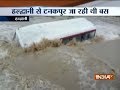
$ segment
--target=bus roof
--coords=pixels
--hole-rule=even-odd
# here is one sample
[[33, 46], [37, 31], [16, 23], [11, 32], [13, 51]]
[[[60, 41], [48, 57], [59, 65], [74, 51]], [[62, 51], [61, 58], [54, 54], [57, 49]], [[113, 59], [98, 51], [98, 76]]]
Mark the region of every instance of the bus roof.
[[16, 30], [16, 34], [19, 40], [21, 46], [23, 47], [27, 47], [34, 43], [40, 42], [43, 38], [46, 38], [51, 40], [53, 39], [57, 39], [65, 37], [76, 34], [86, 32], [92, 30], [96, 29], [95, 28], [95, 27], [91, 22], [84, 18], [76, 18], [74, 19], [63, 20], [44, 23], [35, 24], [27, 26], [20, 28], [18, 29], [20, 30]]

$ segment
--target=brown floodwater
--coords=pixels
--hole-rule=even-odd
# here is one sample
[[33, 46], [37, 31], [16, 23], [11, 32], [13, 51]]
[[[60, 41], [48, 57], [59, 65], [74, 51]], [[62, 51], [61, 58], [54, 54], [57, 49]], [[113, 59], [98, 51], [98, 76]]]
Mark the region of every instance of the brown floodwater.
[[34, 54], [24, 55], [16, 58], [15, 63], [15, 68], [19, 71], [21, 71], [25, 73], [25, 75], [40, 75], [46, 79], [52, 82], [53, 83], [65, 88], [67, 90], [79, 90], [80, 88], [78, 82], [79, 82], [78, 73], [78, 72], [75, 66], [73, 65], [75, 64], [65, 62], [65, 61], [69, 61], [71, 58], [67, 56], [61, 55], [60, 54], [57, 50], [59, 49], [53, 48], [51, 49], [46, 49], [48, 50], [38, 54]]
[[105, 42], [100, 43], [93, 45], [87, 47], [87, 50], [93, 55], [101, 60], [107, 64], [111, 67], [115, 69], [120, 69], [120, 39], [116, 39], [118, 40], [113, 40]]

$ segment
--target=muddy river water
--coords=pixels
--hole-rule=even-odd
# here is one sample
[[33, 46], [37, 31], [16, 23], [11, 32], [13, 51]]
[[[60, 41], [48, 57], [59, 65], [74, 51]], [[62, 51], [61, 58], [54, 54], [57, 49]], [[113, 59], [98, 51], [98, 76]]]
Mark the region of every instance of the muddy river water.
[[56, 50], [58, 49], [54, 49], [50, 50], [46, 50], [48, 51], [40, 54], [34, 54], [24, 55], [17, 58], [15, 62], [15, 68], [19, 70], [24, 72], [27, 75], [33, 74], [34, 75], [40, 75], [45, 78], [58, 85], [65, 88], [67, 90], [79, 90], [79, 86], [78, 83], [79, 81], [77, 69], [75, 68], [74, 64], [66, 62], [64, 61], [70, 60], [70, 57], [66, 56], [61, 56]]
[[92, 45], [87, 48], [91, 53], [92, 54], [96, 57], [98, 58], [107, 64], [111, 67], [117, 70], [119, 69], [120, 71], [120, 39], [116, 39], [118, 40], [113, 40], [101, 43], [95, 44], [97, 45]]
[[[79, 47], [75, 48], [70, 48], [65, 46], [57, 48], [49, 48], [41, 52], [35, 53], [31, 53], [16, 57], [15, 61], [14, 66], [17, 70], [21, 72], [21, 71], [25, 73], [26, 76], [31, 75], [41, 76], [55, 84], [65, 88], [65, 90], [102, 90], [120, 90], [117, 88], [120, 88], [120, 82], [118, 78], [119, 78], [117, 74], [116, 73], [117, 77], [114, 81], [108, 81], [102, 80], [95, 81], [94, 78], [94, 74], [99, 72], [100, 73], [109, 73], [113, 72], [110, 70], [114, 69], [116, 72], [120, 67], [120, 57], [119, 52], [120, 54], [120, 47], [119, 49], [120, 44], [120, 40], [112, 40], [114, 41], [104, 42], [92, 45], [88, 45], [88, 47], [86, 47], [87, 52], [85, 56], [85, 54], [80, 53], [80, 51]], [[77, 61], [76, 64], [71, 60], [73, 60]], [[84, 58], [80, 57], [83, 55]], [[118, 73], [119, 75], [119, 70]]]

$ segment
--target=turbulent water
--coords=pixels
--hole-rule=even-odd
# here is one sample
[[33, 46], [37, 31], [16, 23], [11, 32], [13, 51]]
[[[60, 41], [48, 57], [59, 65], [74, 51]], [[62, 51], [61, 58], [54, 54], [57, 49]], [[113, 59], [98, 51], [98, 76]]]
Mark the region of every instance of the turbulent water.
[[91, 53], [100, 59], [104, 62], [106, 63], [111, 67], [115, 69], [116, 69], [116, 72], [117, 70], [119, 74], [120, 72], [120, 54], [119, 56], [120, 50], [120, 39], [116, 39], [118, 40], [113, 40], [106, 42], [101, 43], [94, 45], [89, 46], [88, 49], [90, 52], [91, 50]]
[[[13, 37], [16, 29], [29, 24], [44, 22], [62, 19], [68, 18], [69, 19], [72, 17], [58, 17], [60, 18], [54, 17], [56, 18], [50, 17], [32, 17], [30, 21], [30, 22], [17, 23], [11, 22], [0, 23], [0, 75], [0, 90], [119, 90], [119, 86], [120, 82], [118, 78], [118, 73], [116, 73], [117, 78], [113, 81], [108, 81], [102, 80], [104, 81], [98, 81], [94, 80], [94, 74], [97, 73], [110, 73], [112, 72], [112, 68], [104, 62], [98, 58], [94, 57], [88, 52], [86, 48], [81, 48], [81, 43], [76, 46], [64, 46], [64, 45], [57, 48], [48, 48], [42, 51], [34, 53], [26, 53], [19, 47], [12, 44]], [[97, 35], [103, 35], [104, 37], [106, 34], [108, 39], [114, 38], [109, 36], [113, 35], [115, 37], [119, 37], [119, 24], [116, 22], [114, 26], [113, 21], [117, 20], [111, 17], [109, 20], [108, 16], [107, 19], [108, 19], [106, 22], [101, 21], [105, 19], [101, 17], [100, 19], [99, 19], [95, 17], [91, 18], [87, 17], [90, 21], [97, 20], [93, 22], [97, 27], [98, 33], [97, 31]], [[112, 20], [112, 22], [108, 23], [107, 21]], [[110, 31], [111, 32], [107, 33], [109, 29]], [[103, 26], [103, 24], [105, 25], [107, 26]], [[115, 30], [113, 29], [116, 28]]]

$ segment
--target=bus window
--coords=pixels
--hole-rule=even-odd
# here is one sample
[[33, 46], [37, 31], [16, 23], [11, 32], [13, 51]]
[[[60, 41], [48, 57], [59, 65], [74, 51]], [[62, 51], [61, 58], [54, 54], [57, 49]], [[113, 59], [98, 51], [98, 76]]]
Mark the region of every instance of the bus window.
[[90, 38], [93, 38], [95, 36], [95, 32], [90, 32]]
[[70, 40], [66, 38], [67, 39], [63, 39], [62, 42], [65, 44], [67, 44]]
[[83, 33], [81, 36], [81, 41], [84, 41], [85, 39], [85, 35]]
[[81, 35], [77, 35], [79, 36], [76, 36], [76, 41], [81, 41]]

